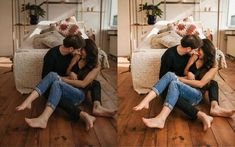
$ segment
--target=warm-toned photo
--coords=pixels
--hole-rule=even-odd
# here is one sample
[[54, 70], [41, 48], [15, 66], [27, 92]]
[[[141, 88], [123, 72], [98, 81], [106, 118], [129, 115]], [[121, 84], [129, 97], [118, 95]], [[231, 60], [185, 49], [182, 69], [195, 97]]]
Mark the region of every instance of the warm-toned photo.
[[80, 146], [117, 146], [117, 110], [118, 106], [116, 81], [117, 75], [117, 0], [11, 0], [7, 1], [1, 1], [1, 28], [0, 67], [0, 146], [61, 146], [65, 147]]
[[118, 142], [119, 146], [226, 146], [234, 146], [235, 142], [234, 123], [235, 125], [234, 81], [235, 65], [234, 58], [235, 54], [234, 41], [235, 12], [233, 8], [235, 4], [233, 0], [188, 0], [176, 1], [165, 0], [161, 1], [153, 0], [119, 0], [118, 6], [124, 6], [119, 8], [118, 43], [118, 83], [117, 81], [119, 103], [118, 112]]

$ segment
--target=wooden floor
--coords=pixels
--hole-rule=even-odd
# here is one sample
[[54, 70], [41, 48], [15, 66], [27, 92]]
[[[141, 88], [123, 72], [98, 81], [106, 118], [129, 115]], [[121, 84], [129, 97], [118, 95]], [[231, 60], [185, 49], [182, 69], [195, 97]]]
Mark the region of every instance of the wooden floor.
[[[133, 106], [137, 105], [144, 97], [146, 95], [138, 95], [133, 89], [131, 77], [131, 72], [123, 72], [128, 70], [128, 66], [123, 62], [118, 65], [118, 96], [119, 100], [118, 117], [118, 144], [121, 146], [188, 146], [235, 146], [235, 116], [232, 118], [228, 118], [214, 117], [213, 123], [211, 129], [205, 132], [202, 129], [202, 124], [198, 121], [193, 121], [187, 118], [187, 116], [180, 111], [176, 109], [172, 112], [168, 118], [164, 128], [162, 129], [151, 129], [146, 127], [143, 123], [141, 119], [143, 117], [152, 117], [159, 113], [162, 107], [163, 101], [162, 99], [155, 99], [151, 103], [149, 110], [144, 110], [137, 112], [132, 111]], [[224, 69], [220, 72], [225, 81], [223, 81], [220, 77], [216, 77], [216, 79], [219, 83], [220, 106], [227, 108], [235, 109], [235, 62], [228, 61], [229, 69]], [[200, 105], [198, 109], [202, 110], [208, 114], [209, 110], [209, 106], [208, 102], [204, 102], [206, 103]]]
[[[95, 123], [94, 128], [89, 131], [85, 131], [85, 124], [81, 121], [71, 121], [68, 115], [63, 110], [57, 109], [49, 120], [48, 125], [46, 129], [35, 129], [28, 127], [24, 120], [24, 117], [35, 117], [39, 115], [42, 111], [45, 106], [45, 100], [42, 98], [37, 99], [33, 104], [33, 108], [30, 110], [26, 110], [22, 112], [15, 112], [15, 107], [21, 103], [27, 95], [22, 95], [18, 93], [15, 87], [13, 73], [9, 70], [11, 70], [11, 63], [9, 59], [5, 58], [0, 58], [0, 146], [44, 146], [42, 147], [51, 146], [70, 146], [68, 147], [77, 146], [117, 146], [117, 129], [116, 118], [106, 118], [98, 117]], [[116, 63], [110, 60], [111, 67], [110, 69], [106, 69], [102, 72], [105, 78], [99, 77], [100, 82], [101, 80], [102, 92], [102, 102], [104, 106], [113, 109], [117, 109], [116, 82], [117, 74], [117, 70]], [[85, 107], [86, 111], [91, 112], [92, 106], [87, 102]]]

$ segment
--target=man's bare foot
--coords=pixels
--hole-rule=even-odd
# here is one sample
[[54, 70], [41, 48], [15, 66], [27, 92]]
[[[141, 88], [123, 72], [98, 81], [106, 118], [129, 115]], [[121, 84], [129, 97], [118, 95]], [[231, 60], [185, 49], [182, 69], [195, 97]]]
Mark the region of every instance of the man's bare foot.
[[164, 128], [165, 120], [164, 120], [160, 118], [157, 117], [149, 119], [143, 118], [142, 119], [145, 125], [151, 128]]
[[144, 100], [143, 100], [139, 103], [141, 104], [136, 105], [138, 106], [133, 107], [133, 110], [138, 111], [144, 109], [142, 108], [148, 109], [149, 107], [149, 102]]
[[38, 117], [39, 118], [35, 118], [29, 119], [30, 118], [25, 118], [26, 123], [31, 127], [34, 128], [46, 128], [47, 126], [47, 121], [42, 118]]
[[116, 114], [116, 110], [112, 110], [102, 107], [104, 106], [99, 105], [95, 105], [93, 108], [93, 113], [95, 116], [110, 117], [114, 116]]
[[219, 106], [216, 106], [212, 108], [211, 106], [210, 113], [212, 116], [228, 117], [231, 117], [234, 113], [235, 115], [235, 110], [228, 110]]
[[86, 129], [87, 131], [92, 128], [93, 128], [94, 124], [94, 123], [96, 119], [94, 116], [92, 116], [85, 112], [81, 112], [80, 117], [81, 115], [82, 120], [84, 121], [86, 125]]
[[27, 108], [30, 109], [31, 109], [31, 103], [27, 103], [25, 100], [21, 105], [17, 106], [16, 109], [17, 111], [21, 111]]
[[211, 124], [213, 120], [213, 117], [210, 116], [202, 112], [201, 111], [201, 115], [197, 117], [199, 118], [199, 119], [203, 124], [203, 130], [205, 131], [212, 126], [211, 125]]

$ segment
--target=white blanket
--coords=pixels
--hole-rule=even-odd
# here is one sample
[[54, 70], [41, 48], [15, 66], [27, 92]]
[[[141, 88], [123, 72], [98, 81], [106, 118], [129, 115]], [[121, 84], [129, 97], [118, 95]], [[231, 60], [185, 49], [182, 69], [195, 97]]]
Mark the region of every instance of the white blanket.
[[43, 50], [33, 50], [16, 52], [14, 58], [14, 65], [13, 63], [14, 69], [14, 75], [16, 87], [17, 90], [22, 94], [30, 93], [33, 89], [38, 83], [41, 79], [42, 68], [43, 64], [43, 58], [46, 53], [49, 50], [45, 49], [41, 49]]
[[131, 65], [132, 73], [133, 86], [135, 90], [139, 94], [144, 94], [150, 91], [151, 88], [156, 82], [159, 78], [159, 73], [160, 67], [161, 57], [166, 50], [167, 49], [147, 49], [136, 52], [135, 51], [132, 55]]
[[[45, 54], [47, 53], [48, 49], [25, 49], [27, 50], [20, 49], [15, 53], [13, 67], [14, 65], [14, 74], [16, 89], [22, 94], [26, 94], [31, 92], [39, 82], [41, 80], [41, 76], [43, 64], [43, 59]], [[99, 61], [101, 65], [102, 69], [107, 68], [109, 68], [109, 64], [107, 55], [103, 50], [99, 49]]]

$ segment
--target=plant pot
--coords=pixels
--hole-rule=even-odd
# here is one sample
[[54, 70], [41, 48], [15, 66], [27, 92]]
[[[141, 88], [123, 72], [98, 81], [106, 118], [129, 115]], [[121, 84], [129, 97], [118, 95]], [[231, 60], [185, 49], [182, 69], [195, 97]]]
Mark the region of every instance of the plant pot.
[[150, 25], [154, 25], [156, 22], [156, 16], [154, 15], [150, 15], [146, 16], [148, 17], [148, 24]]
[[38, 24], [39, 18], [38, 16], [34, 15], [30, 15], [30, 23], [31, 25], [35, 25]]

